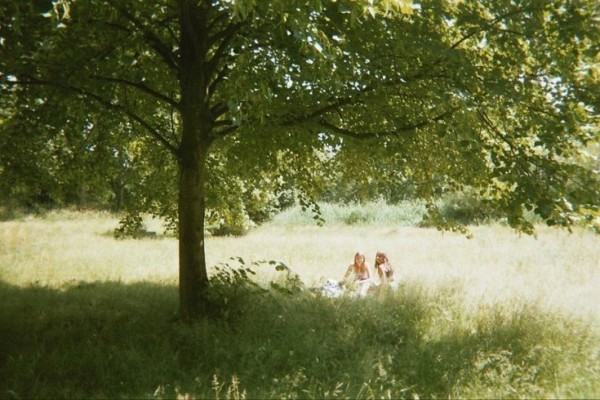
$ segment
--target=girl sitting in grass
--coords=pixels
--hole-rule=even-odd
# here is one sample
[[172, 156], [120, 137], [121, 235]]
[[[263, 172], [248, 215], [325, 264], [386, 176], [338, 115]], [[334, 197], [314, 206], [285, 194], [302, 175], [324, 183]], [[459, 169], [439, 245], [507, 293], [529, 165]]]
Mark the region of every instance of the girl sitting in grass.
[[389, 284], [391, 286], [395, 288], [397, 284], [394, 279], [394, 270], [387, 256], [384, 252], [377, 252], [375, 260], [375, 269], [379, 277], [381, 283]]
[[360, 297], [365, 297], [372, 284], [369, 264], [366, 261], [364, 253], [360, 252], [355, 253], [354, 263], [349, 266], [344, 276], [344, 281], [354, 286], [354, 293]]

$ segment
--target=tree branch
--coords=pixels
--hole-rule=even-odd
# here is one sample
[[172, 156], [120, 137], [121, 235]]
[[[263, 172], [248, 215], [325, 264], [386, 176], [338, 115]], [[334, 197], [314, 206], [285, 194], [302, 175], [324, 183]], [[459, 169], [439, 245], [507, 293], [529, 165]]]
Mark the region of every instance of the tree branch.
[[444, 74], [428, 74], [424, 71], [421, 70], [410, 76], [397, 77], [396, 79], [391, 79], [385, 82], [380, 82], [375, 86], [368, 86], [356, 91], [354, 95], [338, 99], [334, 99], [331, 103], [322, 106], [307, 114], [283, 119], [282, 125], [292, 125], [308, 121], [324, 115], [330, 112], [336, 111], [345, 106], [365, 102], [361, 97], [375, 91], [380, 88], [391, 88], [395, 86], [411, 83], [420, 79], [433, 78], [448, 78], [448, 76]]
[[219, 118], [222, 115], [229, 111], [229, 107], [224, 102], [220, 102], [211, 107], [210, 112], [211, 110], [211, 114], [215, 120]]
[[95, 101], [100, 104], [106, 109], [118, 112], [125, 115], [138, 123], [153, 137], [166, 147], [174, 156], [178, 157], [179, 153], [178, 148], [172, 144], [156, 129], [153, 126], [131, 110], [117, 103], [113, 103], [99, 95], [86, 89], [52, 81], [41, 80], [31, 77], [26, 77], [27, 80], [20, 80], [11, 83], [17, 85], [37, 85], [55, 87], [70, 92], [78, 94]]
[[511, 153], [514, 157], [516, 154], [516, 150], [515, 152], [514, 144], [508, 140], [505, 134], [503, 134], [486, 113], [482, 109], [477, 109], [476, 112], [479, 118], [490, 130], [493, 134], [509, 147]]
[[143, 35], [150, 47], [154, 49], [162, 58], [169, 67], [175, 72], [179, 72], [178, 58], [174, 52], [151, 30], [143, 22], [138, 19], [124, 7], [120, 7], [115, 4], [113, 0], [108, 0], [108, 3], [134, 25]]
[[286, 119], [284, 118], [281, 125], [286, 126], [290, 126], [301, 123], [313, 120], [329, 112], [338, 110], [342, 107], [359, 101], [355, 99], [350, 97], [340, 99], [315, 110], [309, 114], [298, 116], [292, 118]]
[[138, 89], [143, 92], [152, 96], [161, 101], [165, 102], [174, 108], [179, 110], [179, 103], [174, 100], [174, 99], [152, 89], [145, 85], [140, 82], [134, 82], [119, 78], [106, 77], [95, 75], [91, 78], [102, 81], [111, 82], [133, 87]]
[[221, 24], [221, 22], [225, 21], [229, 16], [230, 15], [226, 12], [221, 12], [211, 21], [210, 22], [208, 26], [208, 31], [213, 31], [213, 29], [216, 29], [217, 25]]
[[219, 137], [224, 137], [238, 130], [239, 126], [231, 125], [229, 123], [229, 126], [219, 131], [213, 132], [214, 136]]
[[358, 139], [369, 139], [387, 136], [396, 136], [404, 132], [414, 131], [415, 130], [444, 119], [454, 113], [459, 108], [455, 107], [440, 114], [432, 118], [427, 119], [417, 123], [404, 125], [390, 131], [368, 132], [363, 132], [361, 133], [352, 131], [348, 129], [341, 128], [327, 121], [323, 117], [316, 122], [325, 128], [341, 135]]
[[209, 73], [215, 76], [211, 83], [209, 85], [209, 96], [211, 96], [216, 90], [217, 85], [223, 80], [229, 71], [227, 63], [221, 63], [223, 64], [220, 69], [216, 74], [214, 73], [222, 60], [227, 58], [226, 50], [238, 31], [240, 30], [244, 23], [232, 23], [225, 29], [213, 37], [209, 39], [209, 43], [216, 44], [220, 39], [220, 43], [214, 51], [210, 59], [207, 64]]
[[[457, 41], [450, 46], [449, 50], [455, 49], [467, 40], [476, 35], [489, 28], [491, 28], [497, 23], [501, 21], [506, 18], [523, 13], [523, 12], [539, 10], [534, 8], [520, 8], [501, 15], [491, 20], [479, 27], [473, 30], [471, 33], [467, 34]], [[438, 59], [437, 63], [443, 58], [443, 56]], [[507, 32], [512, 32], [507, 30], [503, 30]]]

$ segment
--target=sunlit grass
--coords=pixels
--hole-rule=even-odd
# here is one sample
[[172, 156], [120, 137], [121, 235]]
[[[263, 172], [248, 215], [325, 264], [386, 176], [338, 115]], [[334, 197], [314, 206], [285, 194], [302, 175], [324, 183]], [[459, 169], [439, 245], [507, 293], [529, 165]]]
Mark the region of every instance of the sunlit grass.
[[[274, 260], [283, 262], [299, 275], [308, 286], [317, 286], [329, 278], [341, 279], [356, 250], [363, 250], [372, 266], [375, 253], [380, 250], [387, 252], [399, 276], [405, 281], [422, 283], [433, 288], [450, 283], [460, 286], [471, 306], [507, 302], [517, 299], [533, 302], [545, 308], [585, 317], [600, 318], [600, 257], [598, 253], [600, 235], [578, 229], [573, 233], [539, 226], [536, 236], [519, 235], [509, 228], [497, 225], [470, 228], [474, 236], [471, 240], [460, 234], [439, 232], [435, 229], [385, 225], [350, 226], [342, 225], [302, 225], [296, 227], [274, 223], [257, 228], [244, 237], [208, 237], [206, 247], [208, 266], [226, 262], [232, 257], [242, 257], [245, 261]], [[173, 238], [115, 240], [111, 234], [119, 219], [108, 214], [59, 212], [45, 217], [0, 223], [0, 277], [8, 283], [24, 286], [31, 284], [55, 287], [78, 281], [117, 281], [125, 283], [144, 281], [170, 283], [177, 283], [177, 241]], [[146, 224], [155, 230], [160, 230], [159, 222], [148, 219]], [[273, 274], [266, 273], [264, 279], [271, 279]]]
[[22, 221], [0, 222], [0, 276], [7, 282], [20, 285], [34, 284], [46, 286], [57, 287], [71, 282], [105, 280], [128, 282], [143, 281], [162, 281], [174, 279], [176, 270], [177, 248], [175, 240], [164, 240], [144, 241], [131, 239], [123, 240], [115, 240], [111, 233], [117, 225], [118, 219], [107, 214], [58, 212], [43, 218], [28, 218]]

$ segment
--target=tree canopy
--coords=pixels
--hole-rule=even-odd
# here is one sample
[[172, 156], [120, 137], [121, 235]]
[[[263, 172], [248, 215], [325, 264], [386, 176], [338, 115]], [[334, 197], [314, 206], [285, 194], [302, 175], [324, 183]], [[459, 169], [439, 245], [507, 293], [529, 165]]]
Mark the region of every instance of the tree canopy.
[[[508, 0], [483, 2], [452, 0], [341, 0], [337, 1], [175, 0], [137, 1], [3, 0], [0, 4], [0, 85], [3, 115], [0, 124], [0, 173], [4, 177], [36, 176], [32, 180], [100, 180], [110, 178], [117, 188], [121, 173], [133, 174], [137, 206], [158, 214], [175, 216], [180, 241], [180, 287], [182, 310], [186, 316], [206, 311], [203, 293], [208, 284], [204, 254], [204, 231], [207, 206], [214, 212], [238, 206], [241, 193], [276, 192], [289, 187], [299, 188], [303, 205], [315, 207], [311, 200], [330, 180], [366, 182], [374, 178], [392, 187], [410, 182], [417, 196], [428, 201], [430, 218], [441, 227], [447, 224], [436, 212], [434, 200], [441, 192], [472, 188], [514, 227], [529, 232], [533, 226], [523, 217], [526, 209], [537, 213], [549, 224], [569, 226], [583, 219], [593, 220], [600, 202], [597, 158], [582, 162], [587, 146], [598, 142], [600, 7], [595, 0]], [[76, 178], [69, 179], [59, 166], [70, 163]]]

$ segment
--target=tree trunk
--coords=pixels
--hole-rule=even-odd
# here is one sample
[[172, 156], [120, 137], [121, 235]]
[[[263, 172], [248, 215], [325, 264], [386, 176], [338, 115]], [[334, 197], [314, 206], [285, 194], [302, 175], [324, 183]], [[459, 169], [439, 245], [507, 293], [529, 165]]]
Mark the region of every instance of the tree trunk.
[[207, 97], [209, 79], [207, 69], [208, 39], [206, 13], [202, 4], [192, 0], [179, 0], [181, 29], [179, 74], [181, 89], [180, 109], [182, 120], [182, 134], [179, 152], [179, 192], [178, 209], [179, 231], [179, 276], [180, 310], [184, 318], [190, 319], [208, 312], [210, 306], [205, 293], [208, 286], [208, 278], [205, 254], [204, 232], [206, 185], [206, 162], [211, 139], [212, 117]]
[[206, 264], [204, 239], [205, 199], [205, 187], [206, 175], [205, 171], [206, 149], [202, 146], [196, 149], [182, 149], [183, 153], [179, 166], [179, 196], [178, 207], [179, 229], [179, 278], [180, 310], [184, 318], [193, 318], [208, 311], [205, 293], [208, 286], [208, 278]]

